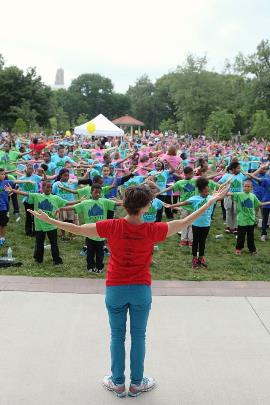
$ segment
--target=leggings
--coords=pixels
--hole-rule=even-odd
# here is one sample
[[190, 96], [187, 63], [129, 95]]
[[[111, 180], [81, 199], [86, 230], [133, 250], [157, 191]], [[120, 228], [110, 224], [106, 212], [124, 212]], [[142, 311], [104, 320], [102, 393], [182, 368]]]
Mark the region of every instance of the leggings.
[[192, 255], [197, 258], [197, 253], [199, 250], [199, 257], [204, 257], [206, 239], [208, 235], [210, 227], [200, 227], [192, 225], [193, 236], [192, 251]]

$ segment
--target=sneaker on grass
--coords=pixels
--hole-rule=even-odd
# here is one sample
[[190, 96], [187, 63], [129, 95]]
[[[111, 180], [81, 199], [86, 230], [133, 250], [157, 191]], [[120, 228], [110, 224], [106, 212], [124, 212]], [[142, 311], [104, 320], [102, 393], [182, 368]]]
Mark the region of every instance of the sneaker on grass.
[[200, 267], [207, 268], [208, 266], [206, 262], [204, 257], [200, 257], [198, 260], [198, 264]]
[[90, 273], [95, 273], [95, 269], [94, 268], [90, 268], [86, 270]]
[[192, 265], [194, 270], [198, 270], [198, 266], [199, 268], [198, 263], [198, 258], [197, 257], [193, 257], [192, 261]]
[[128, 392], [128, 396], [132, 397], [136, 397], [143, 393], [151, 390], [155, 387], [156, 383], [154, 379], [151, 377], [144, 377], [140, 384], [138, 385], [134, 384], [130, 384], [129, 390]]
[[266, 241], [267, 237], [266, 239], [266, 235], [262, 235], [261, 237], [261, 241]]
[[95, 268], [94, 270], [93, 268], [93, 272], [99, 274], [104, 272], [104, 267], [103, 269], [99, 269]]

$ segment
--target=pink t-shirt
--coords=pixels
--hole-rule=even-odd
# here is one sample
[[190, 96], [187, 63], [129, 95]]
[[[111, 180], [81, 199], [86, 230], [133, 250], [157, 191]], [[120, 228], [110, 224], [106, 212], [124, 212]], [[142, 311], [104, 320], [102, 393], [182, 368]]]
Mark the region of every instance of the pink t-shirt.
[[167, 160], [175, 169], [180, 163], [181, 159], [177, 154], [176, 156], [172, 155], [164, 154], [161, 158], [163, 160]]

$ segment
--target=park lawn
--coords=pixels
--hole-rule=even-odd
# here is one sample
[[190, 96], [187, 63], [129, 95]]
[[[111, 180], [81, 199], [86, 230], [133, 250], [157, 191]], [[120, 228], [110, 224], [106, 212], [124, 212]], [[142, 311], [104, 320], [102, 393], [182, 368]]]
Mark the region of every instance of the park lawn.
[[[235, 256], [235, 236], [224, 234], [224, 225], [221, 219], [221, 211], [219, 207], [215, 213], [214, 220], [207, 240], [206, 251], [206, 257], [208, 264], [208, 268], [194, 272], [191, 266], [191, 247], [178, 247], [179, 236], [174, 236], [159, 245], [159, 250], [155, 250], [153, 258], [154, 262], [151, 267], [153, 279], [164, 280], [260, 280], [270, 281], [270, 251], [269, 247], [270, 241], [260, 242], [260, 229], [256, 228], [256, 244], [258, 252], [257, 256], [251, 256], [246, 247], [241, 256]], [[60, 254], [64, 261], [64, 265], [53, 266], [50, 251], [45, 249], [44, 263], [37, 265], [32, 258], [35, 239], [24, 235], [24, 218], [22, 206], [21, 222], [16, 223], [12, 214], [8, 226], [6, 246], [0, 248], [0, 256], [5, 256], [9, 246], [12, 247], [14, 257], [24, 264], [20, 267], [0, 268], [0, 274], [48, 277], [72, 277], [95, 278], [104, 278], [104, 274], [98, 275], [88, 273], [86, 269], [86, 258], [78, 255], [83, 245], [83, 238], [78, 236], [71, 242], [65, 242], [59, 241]], [[215, 234], [223, 234], [223, 238], [215, 239]], [[109, 260], [106, 256], [105, 263]], [[46, 238], [45, 244], [49, 243]]]

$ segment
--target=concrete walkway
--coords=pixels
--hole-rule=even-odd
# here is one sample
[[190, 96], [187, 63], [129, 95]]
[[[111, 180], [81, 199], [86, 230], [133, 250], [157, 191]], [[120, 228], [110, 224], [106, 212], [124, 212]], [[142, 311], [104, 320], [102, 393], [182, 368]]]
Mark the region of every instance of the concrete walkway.
[[[235, 296], [270, 297], [270, 282], [248, 281], [176, 281], [174, 280], [160, 281], [155, 280], [152, 285], [153, 295], [170, 296]], [[0, 276], [0, 291], [14, 291], [67, 293], [88, 294], [104, 294], [105, 290], [105, 283], [103, 279], [89, 278], [37, 277], [13, 276]]]
[[[1, 283], [0, 302], [0, 405], [107, 405], [120, 402], [153, 405], [269, 405], [270, 401], [270, 297], [166, 296], [155, 296], [149, 322], [147, 341], [146, 374], [152, 375], [157, 379], [158, 385], [156, 389], [137, 398], [118, 399], [101, 387], [100, 382], [103, 375], [109, 372], [109, 330], [103, 294], [88, 294], [4, 291]], [[197, 287], [186, 287], [190, 289], [201, 287], [201, 283], [195, 283]], [[5, 279], [7, 289], [9, 279]], [[128, 335], [127, 346], [130, 344]]]

